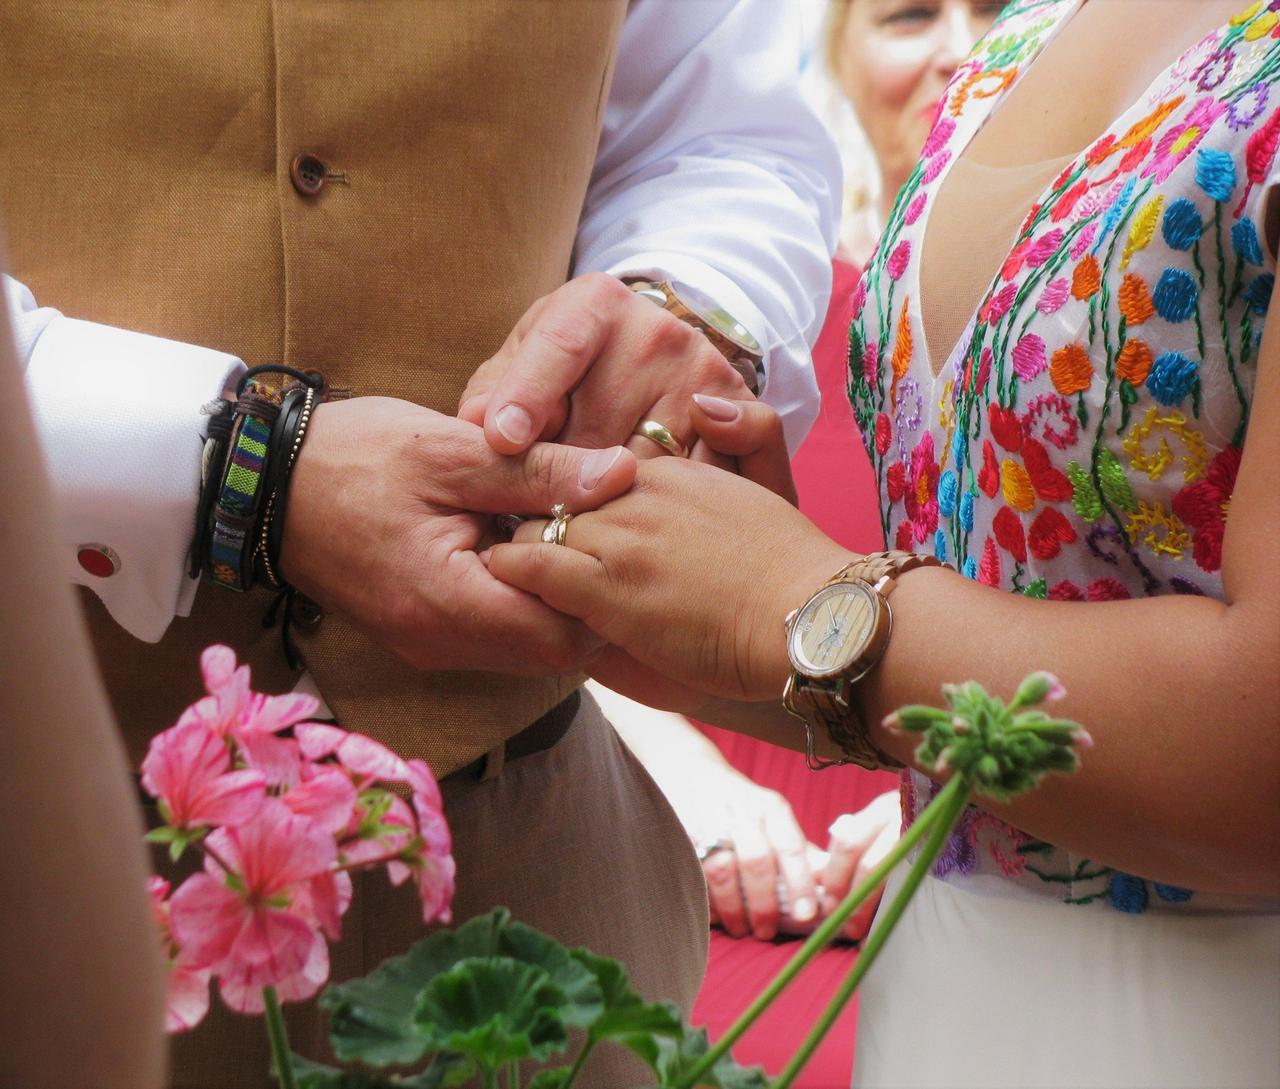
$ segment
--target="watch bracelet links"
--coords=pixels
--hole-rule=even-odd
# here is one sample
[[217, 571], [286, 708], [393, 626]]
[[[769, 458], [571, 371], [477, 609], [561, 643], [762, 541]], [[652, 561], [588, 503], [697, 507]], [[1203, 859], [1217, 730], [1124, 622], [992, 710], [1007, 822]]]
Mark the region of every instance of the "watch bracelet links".
[[[836, 693], [816, 687], [809, 690], [814, 709], [832, 740], [846, 757], [837, 763], [854, 763], [869, 770], [898, 770], [906, 765], [884, 752], [871, 738], [869, 728], [858, 704], [856, 691], [857, 681], [848, 685], [848, 700], [841, 699]], [[876, 587], [886, 577], [896, 577], [921, 567], [942, 565], [935, 557], [898, 550], [888, 550], [864, 555], [844, 566], [824, 585], [856, 579]]]

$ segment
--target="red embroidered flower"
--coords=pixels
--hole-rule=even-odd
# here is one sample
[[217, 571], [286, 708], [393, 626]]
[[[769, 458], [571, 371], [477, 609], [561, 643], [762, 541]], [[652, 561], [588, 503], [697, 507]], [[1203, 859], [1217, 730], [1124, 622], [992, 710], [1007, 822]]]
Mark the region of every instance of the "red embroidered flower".
[[1211, 462], [1204, 478], [1183, 488], [1174, 498], [1172, 504], [1173, 513], [1192, 529], [1194, 559], [1203, 570], [1212, 572], [1220, 569], [1222, 544], [1228, 509], [1236, 480], [1241, 454], [1239, 447], [1229, 446], [1218, 453]]
[[886, 478], [886, 490], [891, 503], [896, 503], [902, 499], [906, 490], [906, 481], [904, 465], [900, 462], [896, 462], [887, 469]]
[[978, 566], [977, 579], [980, 583], [994, 587], [998, 586], [1000, 582], [1000, 561], [994, 540], [989, 536], [984, 543], [982, 558]]
[[887, 414], [880, 412], [876, 418], [874, 443], [877, 454], [883, 457], [889, 448], [891, 440], [891, 423]]
[[1022, 445], [1023, 435], [1022, 424], [1016, 412], [1011, 408], [1005, 408], [993, 402], [988, 407], [989, 426], [992, 436], [1005, 450], [1016, 451]]
[[1132, 596], [1127, 588], [1116, 579], [1108, 577], [1102, 577], [1091, 582], [1087, 589], [1087, 596], [1089, 601], [1127, 600]]
[[933, 435], [929, 432], [925, 432], [911, 455], [910, 475], [905, 495], [905, 507], [912, 524], [916, 543], [923, 543], [934, 533], [938, 524], [938, 511], [937, 494], [940, 468], [934, 457]]
[[1058, 555], [1063, 544], [1069, 544], [1077, 540], [1077, 534], [1071, 524], [1061, 512], [1054, 508], [1046, 508], [1041, 511], [1032, 524], [1028, 536], [1029, 549], [1039, 560], [1046, 561]]
[[1085, 596], [1080, 589], [1068, 580], [1061, 580], [1048, 590], [1048, 600], [1065, 601], [1080, 601], [1085, 600]]
[[1019, 563], [1025, 563], [1027, 558], [1025, 533], [1021, 519], [1017, 515], [1009, 506], [1003, 505], [993, 519], [993, 529], [996, 541]]

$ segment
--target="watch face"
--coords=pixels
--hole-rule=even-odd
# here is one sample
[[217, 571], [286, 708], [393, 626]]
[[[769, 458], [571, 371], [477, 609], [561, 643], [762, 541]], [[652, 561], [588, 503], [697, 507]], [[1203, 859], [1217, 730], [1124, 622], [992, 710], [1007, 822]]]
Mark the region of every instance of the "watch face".
[[794, 620], [788, 648], [792, 664], [802, 674], [815, 678], [833, 676], [846, 670], [864, 650], [871, 636], [880, 605], [876, 592], [862, 582], [840, 582], [822, 589], [804, 606]]
[[761, 347], [753, 335], [739, 322], [709, 297], [690, 285], [681, 282], [673, 285], [681, 301], [707, 324], [749, 353], [757, 356], [761, 354]]

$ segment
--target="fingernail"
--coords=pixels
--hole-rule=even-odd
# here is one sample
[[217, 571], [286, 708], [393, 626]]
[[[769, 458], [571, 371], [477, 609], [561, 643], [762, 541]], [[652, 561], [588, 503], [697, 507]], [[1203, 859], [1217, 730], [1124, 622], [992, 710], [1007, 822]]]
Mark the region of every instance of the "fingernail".
[[813, 918], [816, 912], [816, 905], [814, 901], [807, 897], [801, 897], [796, 900], [792, 910], [792, 915], [797, 921], [806, 922]]
[[741, 413], [741, 407], [735, 402], [715, 396], [703, 394], [694, 394], [693, 399], [698, 405], [711, 419], [722, 422], [731, 422], [737, 419]]
[[506, 404], [494, 416], [495, 425], [504, 438], [517, 445], [523, 445], [530, 441], [533, 436], [533, 422], [528, 412], [518, 405]]
[[619, 446], [593, 452], [586, 457], [581, 464], [579, 474], [579, 483], [584, 490], [589, 491], [595, 488], [603, 476], [607, 473], [623, 454], [624, 448]]

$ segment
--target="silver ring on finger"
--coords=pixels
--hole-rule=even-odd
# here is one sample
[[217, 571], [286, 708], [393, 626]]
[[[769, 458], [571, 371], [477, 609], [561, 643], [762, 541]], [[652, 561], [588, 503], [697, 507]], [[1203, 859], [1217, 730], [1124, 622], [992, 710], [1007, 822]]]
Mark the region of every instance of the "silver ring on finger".
[[694, 844], [695, 854], [700, 864], [715, 854], [724, 850], [734, 854], [734, 847], [731, 840], [720, 838], [710, 842], [698, 842]]

